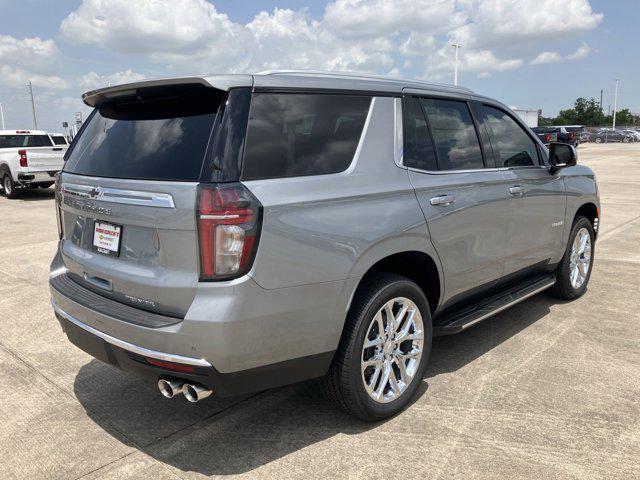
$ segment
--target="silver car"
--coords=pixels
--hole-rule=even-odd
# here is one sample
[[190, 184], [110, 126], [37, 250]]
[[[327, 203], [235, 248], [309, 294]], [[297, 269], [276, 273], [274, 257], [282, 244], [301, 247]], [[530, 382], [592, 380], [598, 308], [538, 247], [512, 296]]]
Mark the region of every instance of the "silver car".
[[316, 72], [281, 71], [252, 75], [227, 75], [157, 80], [110, 87], [86, 93], [82, 100], [94, 110], [71, 145], [55, 191], [61, 241], [51, 267], [50, 286], [54, 311], [70, 341], [100, 360], [153, 380], [166, 398], [184, 394], [192, 403], [211, 395], [230, 396], [320, 377], [326, 394], [349, 413], [370, 421], [384, 418], [401, 411], [422, 381], [433, 336], [457, 333], [547, 288], [562, 298], [573, 299], [585, 293], [591, 272], [601, 207], [593, 171], [576, 163], [576, 152], [571, 145], [551, 143], [549, 151], [507, 106], [463, 88], [384, 78]]

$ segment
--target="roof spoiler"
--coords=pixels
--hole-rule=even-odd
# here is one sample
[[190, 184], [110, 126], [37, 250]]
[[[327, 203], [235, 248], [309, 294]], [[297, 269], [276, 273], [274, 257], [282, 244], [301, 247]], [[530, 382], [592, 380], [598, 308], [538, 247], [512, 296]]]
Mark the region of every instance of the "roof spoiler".
[[254, 78], [250, 75], [215, 75], [217, 76], [199, 77], [187, 77], [162, 79], [143, 81], [107, 87], [86, 92], [82, 95], [82, 99], [85, 104], [91, 107], [96, 107], [106, 102], [110, 102], [119, 98], [134, 97], [141, 90], [150, 88], [167, 86], [192, 85], [201, 85], [205, 87], [226, 91], [234, 87], [252, 87]]

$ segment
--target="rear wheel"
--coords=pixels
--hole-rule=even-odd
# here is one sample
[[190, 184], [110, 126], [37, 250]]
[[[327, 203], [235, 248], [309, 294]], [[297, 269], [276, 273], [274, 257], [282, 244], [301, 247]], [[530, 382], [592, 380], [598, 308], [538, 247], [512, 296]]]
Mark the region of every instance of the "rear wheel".
[[574, 222], [565, 254], [556, 271], [556, 275], [557, 281], [552, 290], [553, 294], [560, 298], [570, 300], [578, 298], [586, 292], [591, 273], [594, 257], [594, 231], [591, 222], [586, 218], [582, 216], [577, 216]]
[[328, 373], [322, 380], [323, 389], [328, 397], [349, 413], [368, 421], [380, 420], [393, 415], [405, 408], [421, 382], [431, 348], [432, 332], [431, 318], [427, 301], [423, 292], [415, 283], [402, 276], [383, 274], [372, 278], [356, 296], [349, 312], [340, 344]]
[[16, 187], [14, 182], [9, 174], [5, 173], [2, 179], [2, 183], [5, 194], [7, 198], [13, 199], [18, 197], [18, 191]]

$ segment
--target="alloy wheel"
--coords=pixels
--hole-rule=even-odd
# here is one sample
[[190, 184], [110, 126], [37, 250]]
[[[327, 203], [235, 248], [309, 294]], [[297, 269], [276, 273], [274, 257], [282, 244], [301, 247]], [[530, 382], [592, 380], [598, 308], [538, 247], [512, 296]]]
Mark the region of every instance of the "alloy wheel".
[[583, 285], [587, 277], [589, 271], [592, 252], [591, 238], [588, 230], [583, 227], [577, 232], [572, 245], [570, 261], [570, 281], [573, 288], [578, 289]]
[[373, 400], [379, 403], [388, 403], [400, 397], [412, 382], [419, 367], [423, 352], [424, 344], [424, 326], [422, 316], [416, 304], [407, 298], [397, 297], [385, 303], [372, 319], [368, 328], [364, 341], [361, 358], [361, 376], [366, 391]]

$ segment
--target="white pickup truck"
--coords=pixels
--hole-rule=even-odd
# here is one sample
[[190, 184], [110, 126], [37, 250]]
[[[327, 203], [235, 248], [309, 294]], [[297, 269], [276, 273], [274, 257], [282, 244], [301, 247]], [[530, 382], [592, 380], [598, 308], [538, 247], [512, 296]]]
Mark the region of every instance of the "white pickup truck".
[[0, 175], [1, 183], [7, 198], [16, 198], [20, 193], [21, 189], [29, 187], [50, 187], [54, 181], [54, 175], [61, 170], [64, 164], [63, 157], [68, 147], [66, 143], [62, 145], [57, 144], [47, 132], [36, 130], [0, 130]]

